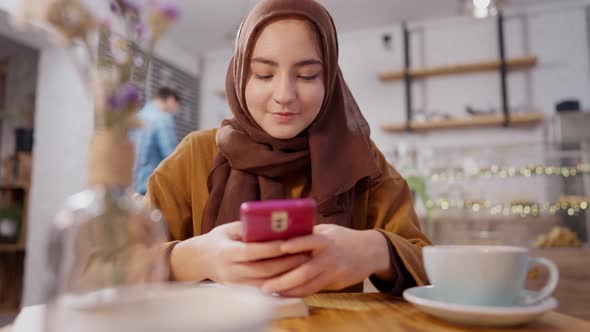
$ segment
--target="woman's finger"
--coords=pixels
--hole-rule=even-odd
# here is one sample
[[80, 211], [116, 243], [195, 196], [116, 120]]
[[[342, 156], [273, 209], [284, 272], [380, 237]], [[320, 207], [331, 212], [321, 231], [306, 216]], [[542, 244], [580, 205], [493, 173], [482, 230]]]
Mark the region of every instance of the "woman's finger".
[[310, 255], [299, 254], [297, 255], [290, 255], [282, 257], [252, 262], [234, 264], [233, 273], [241, 278], [254, 278], [258, 279], [263, 278], [271, 278], [283, 274], [296, 268], [310, 260]]
[[314, 233], [320, 233], [324, 231], [328, 230], [335, 225], [331, 224], [318, 224], [320, 225], [315, 225], [313, 229], [314, 231]]
[[281, 245], [281, 249], [283, 253], [289, 254], [293, 254], [312, 251], [321, 250], [325, 248], [330, 245], [331, 241], [330, 239], [322, 235], [315, 234], [313, 235], [303, 236], [294, 238], [286, 241]]
[[239, 241], [235, 241], [225, 253], [225, 254], [230, 256], [229, 259], [234, 262], [240, 263], [241, 262], [249, 262], [279, 257], [284, 255], [281, 249], [281, 245], [284, 241], [276, 241], [256, 243], [247, 243]]
[[285, 291], [278, 293], [282, 296], [289, 297], [305, 297], [317, 293], [325, 288], [330, 281], [331, 277], [330, 273], [324, 272], [312, 280], [298, 287]]
[[326, 263], [323, 255], [319, 255], [314, 257], [308, 262], [289, 272], [275, 278], [273, 278], [264, 283], [261, 290], [266, 293], [278, 293], [298, 287], [316, 278], [319, 274], [323, 272], [326, 266]]
[[233, 240], [239, 240], [241, 241], [243, 237], [243, 226], [241, 222], [237, 221], [233, 222], [216, 227], [219, 228], [223, 230], [227, 237]]

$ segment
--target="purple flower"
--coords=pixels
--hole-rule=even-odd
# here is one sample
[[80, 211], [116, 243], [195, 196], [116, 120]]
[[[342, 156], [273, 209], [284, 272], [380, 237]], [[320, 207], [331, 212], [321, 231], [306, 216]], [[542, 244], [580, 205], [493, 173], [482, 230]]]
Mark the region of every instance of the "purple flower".
[[110, 5], [111, 11], [116, 15], [120, 16], [124, 16], [127, 14], [132, 14], [137, 15], [141, 12], [142, 6], [139, 1], [135, 0], [111, 0]]
[[152, 34], [151, 28], [150, 26], [143, 23], [137, 23], [134, 30], [135, 32], [135, 37], [138, 41], [142, 42], [146, 41], [150, 39]]
[[116, 15], [122, 15], [123, 11], [119, 2], [120, 1], [114, 0], [110, 2], [110, 6], [111, 12], [112, 12]]
[[142, 38], [144, 36], [146, 32], [146, 28], [145, 24], [141, 23], [137, 23], [139, 24], [136, 24], [134, 29], [136, 34], [138, 38]]
[[141, 7], [136, 1], [130, 0], [122, 0], [122, 2], [126, 9], [135, 13], [139, 13], [141, 11]]
[[171, 1], [165, 0], [160, 0], [156, 2], [155, 7], [154, 7], [157, 12], [166, 18], [170, 20], [176, 20], [180, 15], [180, 11]]
[[140, 94], [140, 90], [139, 89], [134, 83], [128, 82], [122, 86], [120, 90], [120, 94], [119, 94], [123, 101], [124, 101], [129, 104], [139, 101]]
[[118, 109], [127, 108], [139, 102], [140, 96], [140, 91], [138, 87], [133, 83], [127, 82], [116, 91], [108, 98], [108, 102], [109, 106], [113, 109]]

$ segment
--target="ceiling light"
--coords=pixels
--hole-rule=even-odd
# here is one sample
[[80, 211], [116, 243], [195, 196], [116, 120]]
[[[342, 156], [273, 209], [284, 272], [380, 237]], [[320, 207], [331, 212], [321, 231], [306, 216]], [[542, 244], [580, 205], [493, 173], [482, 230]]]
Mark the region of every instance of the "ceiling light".
[[495, 16], [501, 11], [502, 7], [508, 3], [508, 0], [460, 0], [460, 12], [463, 14], [473, 16], [477, 18], [485, 18], [491, 16]]

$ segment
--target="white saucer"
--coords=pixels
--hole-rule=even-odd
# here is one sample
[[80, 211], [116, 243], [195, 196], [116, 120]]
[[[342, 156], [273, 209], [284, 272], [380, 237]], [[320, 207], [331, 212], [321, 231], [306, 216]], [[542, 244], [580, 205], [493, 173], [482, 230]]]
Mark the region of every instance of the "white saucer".
[[481, 306], [454, 304], [442, 300], [436, 296], [434, 286], [421, 286], [408, 289], [403, 293], [404, 299], [413, 304], [422, 311], [438, 318], [456, 323], [480, 326], [506, 326], [521, 325], [530, 322], [534, 320], [543, 314], [556, 308], [558, 304], [557, 300], [551, 297], [536, 305], [526, 306]]

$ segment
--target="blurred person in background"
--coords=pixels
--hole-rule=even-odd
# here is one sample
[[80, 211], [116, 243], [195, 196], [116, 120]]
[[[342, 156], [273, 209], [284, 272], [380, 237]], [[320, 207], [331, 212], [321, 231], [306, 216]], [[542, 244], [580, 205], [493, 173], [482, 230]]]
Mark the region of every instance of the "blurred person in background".
[[142, 124], [142, 127], [134, 131], [131, 135], [135, 145], [134, 190], [138, 193], [145, 196], [148, 178], [162, 161], [171, 154], [177, 146], [177, 142], [174, 116], [179, 110], [181, 98], [178, 92], [168, 87], [160, 87], [157, 91], [155, 98], [147, 103], [137, 115]]

